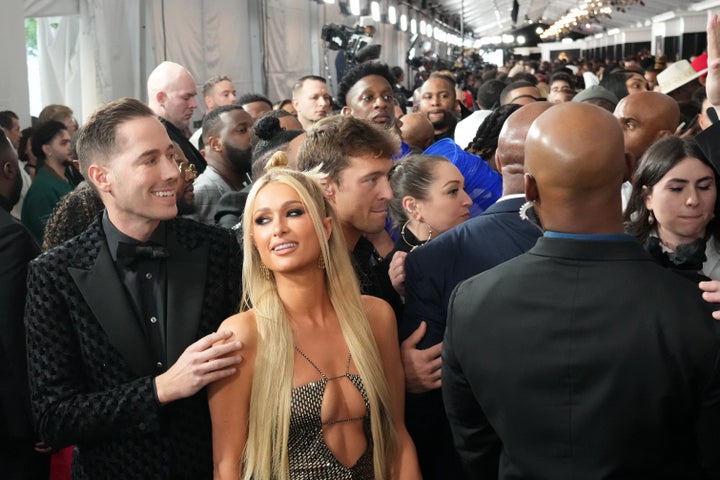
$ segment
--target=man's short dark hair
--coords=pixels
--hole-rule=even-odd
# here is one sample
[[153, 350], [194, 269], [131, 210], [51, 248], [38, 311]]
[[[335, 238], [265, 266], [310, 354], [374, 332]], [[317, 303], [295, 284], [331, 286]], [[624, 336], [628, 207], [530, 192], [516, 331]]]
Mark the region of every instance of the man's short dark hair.
[[488, 80], [478, 87], [476, 98], [477, 102], [481, 109], [491, 110], [499, 106], [502, 91], [506, 86], [505, 82], [498, 80]]
[[343, 107], [347, 105], [346, 100], [347, 93], [355, 84], [363, 78], [372, 75], [377, 75], [386, 79], [392, 90], [395, 83], [395, 79], [387, 65], [379, 63], [365, 63], [357, 65], [349, 70], [344, 76], [338, 87], [336, 99], [340, 106]]
[[309, 80], [322, 82], [323, 83], [327, 83], [326, 79], [320, 76], [314, 75], [307, 75], [302, 77], [297, 81], [293, 87], [292, 92], [294, 98], [303, 87], [305, 82]]
[[[80, 130], [77, 142], [77, 153], [82, 173], [87, 179], [88, 167], [94, 163], [100, 163], [107, 164], [113, 154], [117, 152], [118, 147], [117, 140], [117, 130], [119, 126], [132, 119], [148, 117], [156, 118], [154, 112], [145, 104], [134, 98], [126, 97], [108, 103], [96, 110]], [[36, 134], [33, 133], [33, 146]]]
[[4, 128], [8, 130], [13, 129], [13, 119], [14, 119], [19, 121], [19, 117], [14, 112], [9, 110], [0, 111], [0, 127]]
[[50, 144], [57, 135], [63, 130], [67, 130], [67, 127], [63, 123], [53, 120], [51, 120], [40, 124], [34, 131], [31, 140], [31, 147], [33, 154], [40, 160], [46, 160], [46, 155], [42, 148], [43, 145]]
[[307, 136], [298, 153], [297, 162], [299, 170], [310, 170], [322, 164], [321, 170], [329, 176], [335, 183], [339, 183], [341, 173], [348, 165], [351, 157], [370, 155], [377, 157], [390, 157], [398, 153], [400, 145], [399, 139], [387, 129], [377, 126], [371, 122], [348, 115], [336, 115], [319, 120], [307, 133]]
[[242, 106], [251, 103], [259, 102], [263, 102], [267, 104], [272, 109], [273, 106], [271, 101], [263, 95], [255, 93], [246, 93], [241, 96], [237, 99], [235, 103]]
[[209, 137], [212, 135], [216, 135], [221, 128], [222, 124], [220, 117], [223, 113], [235, 110], [242, 110], [242, 104], [231, 104], [218, 107], [207, 113], [203, 119], [202, 126], [202, 139], [204, 144], [207, 145], [209, 141]]
[[564, 71], [555, 71], [550, 77], [549, 85], [552, 86], [552, 83], [556, 81], [563, 81], [567, 83], [571, 88], [574, 88], [575, 84], [573, 76], [569, 74]]
[[512, 91], [521, 88], [526, 88], [528, 87], [533, 88], [537, 88], [537, 86], [529, 82], [522, 80], [512, 82], [505, 87], [502, 91], [500, 97], [500, 101], [501, 105], [509, 103], [509, 97]]
[[215, 75], [209, 79], [204, 83], [202, 88], [203, 96], [207, 97], [214, 86], [223, 81], [228, 81], [232, 82], [229, 76], [225, 75]]

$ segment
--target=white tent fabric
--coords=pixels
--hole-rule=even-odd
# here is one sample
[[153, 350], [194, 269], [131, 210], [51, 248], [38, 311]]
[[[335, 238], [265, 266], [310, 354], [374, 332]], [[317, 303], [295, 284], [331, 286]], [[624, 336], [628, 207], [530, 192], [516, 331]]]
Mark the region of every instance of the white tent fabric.
[[[357, 18], [342, 16], [337, 6], [289, 0], [90, 0], [25, 0], [25, 16], [60, 15], [58, 28], [49, 25], [59, 19], [38, 19], [38, 36], [43, 104], [60, 103], [71, 106], [81, 123], [101, 103], [124, 96], [146, 99], [145, 80], [154, 66], [165, 59], [184, 65], [194, 76], [199, 90], [205, 79], [218, 74], [226, 74], [232, 78], [239, 94], [251, 92], [262, 93], [274, 101], [290, 97], [292, 86], [299, 77], [310, 73], [331, 78], [331, 86], [335, 85], [335, 52], [326, 49], [320, 35], [322, 25], [329, 23], [353, 25]], [[383, 44], [381, 60], [393, 65], [403, 66], [410, 35], [390, 25], [378, 24], [374, 43]], [[204, 112], [199, 107], [194, 120], [199, 120]]]

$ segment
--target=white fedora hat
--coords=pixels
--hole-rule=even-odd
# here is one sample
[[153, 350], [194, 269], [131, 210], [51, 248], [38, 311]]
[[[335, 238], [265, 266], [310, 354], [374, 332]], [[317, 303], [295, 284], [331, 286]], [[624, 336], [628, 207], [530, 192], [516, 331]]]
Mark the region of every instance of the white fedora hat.
[[696, 71], [687, 60], [681, 60], [672, 64], [657, 75], [657, 81], [662, 93], [667, 94], [693, 80], [707, 72], [707, 68], [700, 71]]

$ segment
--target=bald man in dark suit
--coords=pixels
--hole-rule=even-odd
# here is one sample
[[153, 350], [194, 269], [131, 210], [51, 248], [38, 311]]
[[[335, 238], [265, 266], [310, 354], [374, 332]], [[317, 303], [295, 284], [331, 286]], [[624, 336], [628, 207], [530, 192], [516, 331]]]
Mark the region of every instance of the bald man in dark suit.
[[632, 162], [625, 152], [621, 127], [608, 112], [590, 104], [564, 103], [550, 109], [535, 120], [526, 140], [525, 193], [546, 233], [529, 252], [459, 284], [450, 300], [443, 350], [443, 395], [456, 446], [472, 478], [526, 479], [629, 478], [720, 478], [720, 350], [709, 305], [702, 301], [694, 283], [654, 263], [634, 239], [624, 234], [619, 189]]

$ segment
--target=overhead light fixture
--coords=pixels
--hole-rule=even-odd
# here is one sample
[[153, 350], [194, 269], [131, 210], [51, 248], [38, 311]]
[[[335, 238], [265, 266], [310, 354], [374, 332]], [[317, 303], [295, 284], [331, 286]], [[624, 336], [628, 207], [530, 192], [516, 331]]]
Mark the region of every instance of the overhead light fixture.
[[526, 39], [525, 36], [521, 35], [518, 35], [516, 39], [516, 43], [520, 45], [524, 45], [526, 43]]
[[329, 4], [334, 4], [335, 2], [335, 0], [324, 0], [324, 3]]
[[400, 19], [400, 28], [403, 32], [407, 31], [408, 27], [408, 22], [407, 15], [405, 14], [401, 14]]
[[376, 1], [372, 1], [371, 4], [371, 15], [372, 19], [376, 22], [380, 22], [381, 17], [380, 10], [380, 6], [378, 2]]
[[397, 22], [397, 15], [396, 8], [393, 6], [389, 6], [388, 9], [388, 22], [391, 24], [395, 25]]
[[425, 20], [421, 20], [420, 22], [420, 26], [419, 28], [420, 34], [425, 35], [426, 33], [427, 24], [426, 24]]
[[418, 33], [418, 28], [416, 19], [412, 18], [410, 22], [410, 26], [411, 34], [415, 35], [416, 34]]
[[350, 11], [352, 15], [359, 16], [361, 12], [360, 5], [360, 0], [350, 0]]

